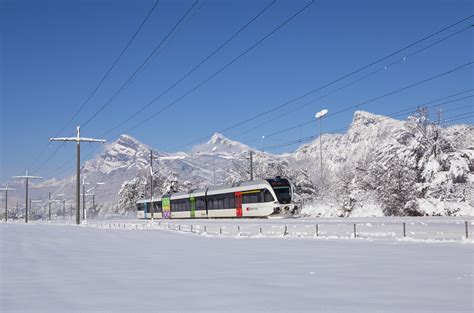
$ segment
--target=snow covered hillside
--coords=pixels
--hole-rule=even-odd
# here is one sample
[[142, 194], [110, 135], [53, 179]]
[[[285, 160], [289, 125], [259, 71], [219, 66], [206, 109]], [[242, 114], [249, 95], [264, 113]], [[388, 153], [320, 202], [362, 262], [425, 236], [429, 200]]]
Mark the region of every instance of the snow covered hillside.
[[[474, 125], [456, 125], [444, 128], [427, 121], [427, 113], [421, 109], [406, 121], [402, 121], [362, 111], [355, 112], [351, 126], [345, 134], [324, 134], [322, 138], [323, 160], [323, 169], [320, 171], [320, 151], [319, 138], [298, 148], [295, 152], [278, 155], [260, 151], [216, 133], [207, 142], [194, 146], [190, 152], [180, 152], [169, 154], [154, 150], [154, 178], [155, 194], [173, 190], [177, 191], [208, 186], [214, 184], [229, 183], [249, 179], [249, 150], [254, 152], [254, 177], [266, 178], [278, 175], [290, 178], [297, 192], [296, 201], [303, 203], [303, 213], [310, 216], [371, 216], [394, 215], [471, 215], [474, 205]], [[116, 213], [123, 214], [134, 209], [133, 205], [137, 198], [149, 197], [149, 165], [150, 147], [127, 135], [122, 135], [118, 140], [107, 145], [102, 153], [84, 164], [83, 173], [88, 183], [107, 182], [95, 190], [100, 216]], [[74, 199], [74, 175], [62, 180], [53, 180], [37, 184], [32, 190], [33, 197], [46, 199], [48, 190], [66, 194], [68, 198]]]

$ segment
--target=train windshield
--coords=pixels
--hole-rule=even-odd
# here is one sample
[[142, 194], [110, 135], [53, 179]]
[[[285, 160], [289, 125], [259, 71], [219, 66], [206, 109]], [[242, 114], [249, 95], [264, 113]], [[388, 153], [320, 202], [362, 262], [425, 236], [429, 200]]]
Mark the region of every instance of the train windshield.
[[289, 186], [275, 186], [273, 188], [279, 202], [284, 204], [292, 202], [291, 201], [291, 187]]

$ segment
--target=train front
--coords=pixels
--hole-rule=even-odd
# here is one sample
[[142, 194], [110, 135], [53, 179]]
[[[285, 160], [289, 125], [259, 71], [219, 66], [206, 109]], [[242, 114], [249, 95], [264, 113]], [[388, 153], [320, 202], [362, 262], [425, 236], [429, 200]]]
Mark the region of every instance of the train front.
[[292, 216], [299, 213], [299, 209], [297, 205], [292, 202], [293, 198], [293, 192], [292, 187], [290, 183], [287, 179], [283, 178], [277, 176], [275, 179], [266, 179], [271, 186], [275, 194], [277, 199], [274, 203], [275, 203], [274, 212], [271, 216]]

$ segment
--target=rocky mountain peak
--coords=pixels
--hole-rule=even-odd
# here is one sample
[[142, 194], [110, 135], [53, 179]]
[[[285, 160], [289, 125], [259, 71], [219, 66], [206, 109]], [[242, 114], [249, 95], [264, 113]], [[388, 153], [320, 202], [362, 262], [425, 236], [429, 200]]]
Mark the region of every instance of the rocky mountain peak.
[[144, 144], [130, 135], [122, 134], [113, 144], [121, 145], [122, 146], [136, 150], [138, 150], [140, 148], [148, 148], [148, 146]]
[[213, 149], [217, 154], [230, 153], [232, 154], [237, 153], [241, 153], [241, 152], [250, 150], [252, 149], [248, 146], [239, 142], [232, 140], [219, 133], [215, 132], [212, 136], [207, 142], [196, 146], [193, 148], [193, 152], [206, 153], [213, 153]]

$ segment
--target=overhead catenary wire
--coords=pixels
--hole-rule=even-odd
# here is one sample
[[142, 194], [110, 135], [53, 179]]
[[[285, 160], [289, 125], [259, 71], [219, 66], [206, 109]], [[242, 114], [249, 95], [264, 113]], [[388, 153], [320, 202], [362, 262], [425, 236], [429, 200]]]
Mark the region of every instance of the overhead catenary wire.
[[117, 95], [121, 92], [127, 87], [129, 83], [141, 70], [161, 47], [172, 34], [176, 29], [185, 19], [190, 13], [197, 4], [199, 0], [195, 0], [192, 4], [175, 24], [172, 28], [167, 34], [140, 65], [129, 77], [113, 95], [96, 111], [84, 122], [82, 123], [82, 127], [85, 127], [110, 105]]
[[150, 63], [168, 48], [173, 42], [175, 38], [186, 26], [195, 16], [199, 14], [199, 13], [203, 7], [207, 2], [207, 0], [204, 0], [199, 3], [201, 3], [188, 18], [184, 21], [180, 25], [172, 34], [159, 51], [155, 54], [153, 56], [150, 60], [148, 60], [144, 67], [142, 67], [138, 73], [132, 78], [125, 87], [125, 89], [129, 87], [141, 74], [146, 68], [149, 63]]
[[274, 121], [285, 117], [289, 114], [291, 114], [309, 105], [314, 104], [319, 100], [323, 99], [330, 95], [332, 95], [351, 86], [355, 84], [371, 77], [379, 73], [387, 71], [395, 65], [399, 63], [404, 63], [408, 59], [430, 48], [447, 40], [472, 28], [474, 26], [469, 25], [430, 44], [394, 61], [355, 80], [322, 95], [315, 99], [306, 102], [299, 106], [288, 111], [284, 114], [280, 114], [266, 121], [261, 122], [261, 123], [237, 134], [231, 137], [237, 138], [254, 130], [262, 127]]
[[[76, 118], [95, 94], [112, 71], [115, 67], [121, 58], [139, 33], [154, 11], [160, 1], [161, 0], [156, 0], [154, 4], [147, 14], [144, 19], [139, 26], [132, 36], [108, 69], [103, 76], [96, 86], [68, 121], [56, 134], [54, 137], [56, 137], [60, 135]], [[31, 169], [39, 160], [49, 147], [51, 143], [48, 142], [35, 160], [30, 166]]]
[[[184, 19], [190, 12], [198, 2], [198, 0], [195, 0], [192, 5], [175, 25], [169, 32], [160, 42], [144, 61], [121, 87], [111, 96], [107, 102], [86, 121], [86, 123], [82, 124], [82, 128], [90, 122], [103, 110], [107, 107], [118, 94], [127, 88], [130, 84], [132, 80], [134, 80], [150, 61], [152, 58], [167, 39], [176, 29], [183, 21]], [[53, 155], [49, 157], [47, 161], [42, 164], [41, 168], [58, 152], [57, 148], [53, 153]], [[141, 24], [140, 29], [146, 21], [146, 20]], [[155, 8], [159, 1], [156, 1]], [[133, 35], [136, 36], [139, 30]], [[151, 11], [147, 17], [151, 16]], [[52, 143], [48, 142], [48, 146]], [[40, 170], [37, 168], [36, 172]]]
[[[467, 17], [469, 18], [473, 17], [471, 16], [469, 17]], [[206, 138], [207, 138], [207, 137], [206, 136]], [[466, 18], [466, 19], [467, 19], [467, 18]]]
[[107, 135], [118, 128], [126, 124], [145, 110], [165, 95], [193, 73], [225, 47], [235, 38], [241, 33], [250, 25], [262, 15], [275, 4], [276, 0], [273, 0], [268, 4], [247, 22], [215, 49], [198, 63], [192, 69], [187, 72], [171, 85], [157, 96], [146, 104], [139, 108], [136, 112], [104, 133], [103, 135]]
[[[314, 139], [319, 137], [319, 134], [316, 134], [300, 139], [291, 140], [285, 143], [271, 146], [267, 147], [266, 148], [267, 151], [270, 151], [289, 146], [301, 143], [307, 142]], [[442, 122], [457, 120], [463, 119], [466, 118], [471, 118], [474, 113], [474, 111], [469, 111], [471, 112], [466, 112], [462, 114], [458, 114], [458, 115], [443, 119]], [[346, 130], [350, 127], [350, 123], [348, 126], [329, 131], [322, 133], [324, 135], [328, 134], [339, 133]]]
[[[447, 101], [443, 101], [454, 96], [463, 94], [474, 89], [471, 89], [456, 93], [426, 102], [401, 110], [395, 111], [387, 114], [388, 117], [395, 118], [415, 113], [419, 107], [425, 107], [429, 109], [441, 106], [450, 105], [454, 104], [454, 103], [474, 97], [474, 95], [463, 96], [463, 97]], [[298, 139], [294, 139], [277, 144], [265, 147], [265, 151], [272, 151], [293, 145], [310, 141], [310, 140], [318, 138], [319, 134], [303, 138], [299, 135]], [[458, 120], [469, 118], [470, 116], [465, 114], [470, 114], [473, 112], [467, 112], [443, 119], [443, 122], [447, 121], [452, 122]], [[341, 127], [322, 133], [323, 135], [328, 134], [340, 133], [349, 129], [352, 123], [349, 123], [347, 126]], [[452, 108], [444, 111], [445, 113], [455, 111], [464, 108], [471, 108], [471, 105], [464, 105], [464, 106]], [[226, 165], [233, 166], [229, 164], [229, 160], [220, 158], [216, 163], [216, 165]], [[97, 147], [88, 154], [89, 156], [98, 149]], [[201, 165], [206, 164], [206, 161], [199, 161]], [[65, 172], [72, 169], [66, 168], [61, 172]], [[213, 162], [209, 160], [207, 164], [211, 165]], [[240, 160], [231, 160], [234, 161], [245, 161], [238, 159]], [[191, 163], [196, 162], [196, 160], [192, 160]], [[210, 159], [213, 156], [208, 155]], [[257, 163], [259, 159], [255, 159]], [[87, 155], [83, 158], [86, 159]], [[268, 137], [271, 137], [271, 133]]]
[[127, 129], [125, 132], [129, 132], [143, 125], [157, 116], [189, 95], [198, 89], [211, 80], [226, 69], [233, 64], [242, 57], [248, 53], [270, 37], [287, 24], [292, 20], [302, 13], [315, 2], [313, 0], [298, 11], [292, 15], [286, 20], [252, 45], [244, 51], [238, 55], [225, 65], [202, 81], [194, 87], [181, 96], [176, 99], [156, 112], [152, 114], [138, 123]]
[[[389, 117], [399, 117], [405, 115], [409, 113], [414, 112], [413, 110], [421, 106], [426, 106], [429, 104], [440, 101], [445, 99], [446, 97], [442, 98], [418, 105], [390, 114]], [[293, 130], [302, 126], [314, 123], [314, 120], [288, 128], [278, 131], [266, 135], [267, 138], [287, 132]], [[474, 97], [474, 95], [468, 95], [470, 96], [465, 96], [461, 98], [456, 99], [444, 102], [441, 102], [434, 105], [429, 106], [426, 108], [430, 108], [448, 104], [457, 102]], [[259, 138], [258, 138], [244, 142], [244, 144], [248, 144], [259, 140]]]
[[[400, 92], [417, 86], [428, 82], [447, 75], [468, 67], [472, 65], [474, 62], [469, 62], [459, 66], [458, 66], [447, 71], [441, 73], [422, 80], [405, 86], [397, 89], [376, 97], [370, 99], [359, 103], [336, 111], [325, 116], [327, 118], [333, 116], [352, 110], [357, 109], [363, 105], [368, 104]], [[273, 133], [273, 135], [282, 133], [293, 129], [313, 123], [315, 119], [311, 119], [303, 123], [284, 129], [284, 130]], [[254, 141], [260, 139], [258, 138], [251, 140]]]
[[[462, 29], [443, 38], [439, 40], [410, 54], [408, 54], [405, 58], [411, 56], [439, 43], [452, 37], [455, 35], [464, 31], [473, 25], [469, 25], [469, 26]], [[434, 35], [452, 27], [459, 24], [464, 21], [473, 17], [471, 15], [460, 21], [450, 25], [444, 28], [439, 31], [428, 36], [428, 37], [432, 37]], [[389, 68], [392, 64], [400, 62], [405, 59], [398, 59], [398, 60], [388, 65]], [[425, 41], [423, 40], [427, 38], [423, 38], [417, 42]], [[413, 46], [416, 42], [412, 44]], [[185, 146], [186, 146], [190, 144], [186, 144]], [[380, 70], [376, 71], [379, 72]]]
[[[361, 72], [370, 67], [394, 56], [437, 35], [462, 23], [472, 18], [474, 15], [470, 15], [453, 23], [418, 40], [408, 45], [394, 51], [363, 66], [340, 77], [327, 83], [313, 89], [303, 94], [255, 115], [244, 120], [219, 130], [220, 133], [223, 133], [266, 115], [279, 109], [287, 106], [321, 90], [335, 84], [360, 72]], [[207, 135], [207, 136], [200, 138], [183, 145], [181, 145], [170, 150], [171, 151], [175, 151], [206, 139], [211, 135]]]

